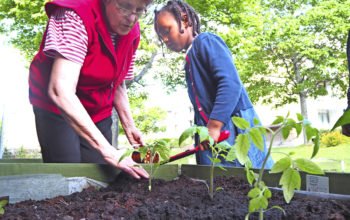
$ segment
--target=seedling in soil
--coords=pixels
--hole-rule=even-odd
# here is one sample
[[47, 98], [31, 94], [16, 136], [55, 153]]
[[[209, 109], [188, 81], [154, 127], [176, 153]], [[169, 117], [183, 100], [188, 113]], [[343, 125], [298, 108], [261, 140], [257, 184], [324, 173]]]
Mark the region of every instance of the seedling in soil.
[[149, 191], [153, 190], [152, 189], [152, 181], [154, 177], [155, 172], [159, 167], [161, 165], [162, 161], [167, 161], [169, 158], [170, 153], [170, 149], [167, 142], [162, 140], [157, 140], [159, 141], [154, 141], [154, 142], [138, 148], [139, 149], [133, 150], [128, 150], [124, 155], [126, 156], [137, 153], [137, 157], [141, 157], [136, 160], [146, 164], [149, 164], [150, 169], [149, 174], [150, 175], [149, 180]]
[[[223, 161], [222, 160], [226, 159], [228, 151], [231, 147], [228, 142], [224, 141], [215, 144], [213, 139], [209, 135], [207, 127], [201, 126], [194, 126], [185, 130], [181, 135], [179, 139], [179, 146], [181, 146], [183, 142], [187, 139], [191, 137], [191, 139], [194, 135], [198, 134], [200, 141], [200, 142], [203, 147], [203, 148], [211, 150], [212, 154], [212, 158], [209, 158], [211, 162], [210, 171], [209, 185], [208, 190], [210, 198], [212, 201], [214, 194], [214, 171], [215, 167], [218, 167], [223, 170], [227, 170], [222, 166], [219, 164]], [[231, 151], [231, 153], [230, 157], [233, 158], [235, 157], [234, 152], [235, 151]], [[219, 191], [220, 188], [215, 189]]]
[[[296, 130], [298, 137], [304, 129], [308, 141], [312, 140], [313, 144], [313, 153], [310, 159], [312, 159], [317, 153], [319, 149], [319, 131], [315, 128], [311, 127], [310, 123], [306, 120], [304, 120], [302, 114], [297, 114], [297, 121], [287, 117], [278, 116], [273, 124], [276, 129], [261, 126], [258, 120], [254, 120], [254, 125], [252, 128], [246, 120], [238, 117], [233, 117], [232, 119], [235, 125], [240, 129], [246, 132], [238, 135], [236, 141], [235, 145], [237, 157], [241, 164], [245, 165], [247, 180], [254, 187], [248, 192], [249, 202], [249, 212], [246, 216], [247, 220], [251, 214], [257, 212], [259, 213], [259, 220], [264, 219], [264, 212], [273, 209], [280, 209], [284, 214], [284, 210], [278, 206], [274, 206], [268, 209], [268, 199], [271, 199], [272, 194], [268, 187], [265, 184], [263, 180], [264, 169], [267, 161], [271, 154], [271, 151], [275, 137], [281, 133], [284, 140], [287, 139], [292, 129]], [[289, 203], [294, 195], [294, 190], [300, 190], [301, 182], [300, 171], [312, 174], [323, 175], [324, 173], [317, 164], [308, 159], [292, 159], [290, 154], [285, 157], [275, 162], [269, 173], [282, 173], [279, 183], [282, 187], [285, 201]], [[264, 147], [263, 135], [266, 135], [266, 131], [271, 133], [271, 139], [267, 154], [259, 171], [259, 173], [255, 173], [251, 168], [251, 163], [247, 155], [252, 142], [262, 151]]]

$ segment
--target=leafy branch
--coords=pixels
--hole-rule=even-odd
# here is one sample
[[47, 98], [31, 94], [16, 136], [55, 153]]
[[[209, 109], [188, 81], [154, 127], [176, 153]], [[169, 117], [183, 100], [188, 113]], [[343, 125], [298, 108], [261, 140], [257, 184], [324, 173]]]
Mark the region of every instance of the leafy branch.
[[127, 156], [133, 153], [133, 154], [138, 153], [139, 158], [139, 162], [142, 162], [146, 164], [149, 164], [150, 168], [149, 176], [149, 191], [152, 191], [152, 181], [154, 178], [155, 172], [159, 167], [161, 165], [161, 161], [167, 161], [169, 158], [170, 153], [170, 149], [167, 142], [163, 140], [159, 140], [149, 144], [148, 144], [137, 149], [136, 151], [132, 149], [128, 150], [123, 156]]
[[[244, 119], [237, 117], [232, 118], [234, 124], [240, 129], [245, 131], [245, 133], [239, 134], [237, 137], [235, 146], [238, 159], [240, 163], [245, 165], [247, 180], [254, 187], [248, 192], [249, 202], [249, 213], [245, 216], [248, 220], [251, 213], [258, 212], [260, 220], [264, 219], [264, 212], [273, 209], [278, 209], [284, 212], [282, 208], [278, 206], [275, 206], [268, 209], [268, 199], [270, 199], [272, 195], [271, 191], [265, 184], [263, 180], [263, 176], [266, 163], [270, 156], [274, 140], [277, 135], [282, 134], [282, 138], [286, 140], [294, 128], [298, 136], [304, 131], [308, 141], [312, 140], [313, 144], [313, 152], [310, 158], [311, 160], [318, 153], [320, 140], [319, 135], [319, 131], [311, 126], [309, 122], [303, 118], [302, 114], [297, 114], [297, 121], [288, 117], [288, 114], [286, 117], [278, 116], [272, 124], [274, 128], [260, 126], [259, 120], [254, 120], [254, 126], [250, 127], [249, 123]], [[279, 183], [282, 187], [285, 201], [289, 203], [294, 195], [294, 190], [300, 190], [301, 182], [300, 171], [301, 171], [313, 174], [324, 174], [324, 173], [317, 164], [308, 159], [298, 158], [300, 159], [291, 159], [290, 154], [275, 163], [271, 169], [270, 173], [282, 173]], [[262, 136], [267, 134], [268, 131], [271, 135], [271, 139], [269, 147], [261, 168], [260, 167], [259, 173], [255, 173], [251, 168], [252, 168], [251, 162], [248, 157], [248, 152], [252, 142], [261, 150], [263, 150], [264, 142]]]

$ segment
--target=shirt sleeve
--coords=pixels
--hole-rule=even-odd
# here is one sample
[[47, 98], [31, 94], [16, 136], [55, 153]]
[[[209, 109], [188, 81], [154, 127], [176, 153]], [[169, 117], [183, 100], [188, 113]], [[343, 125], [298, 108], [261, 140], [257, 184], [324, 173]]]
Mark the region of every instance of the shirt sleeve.
[[130, 64], [128, 72], [124, 79], [125, 80], [133, 80], [134, 78], [134, 68], [135, 58], [136, 54], [134, 52], [131, 63]]
[[219, 37], [215, 35], [205, 35], [199, 43], [199, 48], [200, 52], [199, 55], [202, 60], [202, 62], [206, 64], [209, 70], [209, 74], [212, 74], [213, 79], [216, 86], [216, 91], [214, 104], [211, 112], [209, 118], [221, 121], [225, 123], [231, 116], [235, 108], [238, 104], [240, 99], [243, 87], [237, 71], [233, 61], [232, 55], [224, 41]]
[[65, 8], [59, 8], [50, 16], [48, 26], [47, 34], [45, 42], [44, 50], [43, 50], [46, 55], [50, 57], [55, 57], [57, 53], [61, 55], [67, 59], [78, 64], [83, 65], [83, 63], [87, 53], [88, 38], [86, 29], [81, 19], [73, 10]]

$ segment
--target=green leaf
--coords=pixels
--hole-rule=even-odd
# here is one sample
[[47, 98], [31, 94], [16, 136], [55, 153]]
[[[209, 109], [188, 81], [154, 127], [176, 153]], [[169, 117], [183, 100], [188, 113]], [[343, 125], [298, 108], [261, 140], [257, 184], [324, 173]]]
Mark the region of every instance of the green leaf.
[[314, 145], [313, 148], [313, 152], [311, 158], [311, 159], [315, 157], [318, 153], [320, 146], [320, 135], [318, 131], [316, 135], [316, 136], [313, 141]]
[[232, 117], [232, 120], [235, 126], [236, 126], [240, 129], [242, 130], [246, 130], [246, 129], [250, 128], [250, 126], [249, 122], [242, 118], [238, 117]]
[[249, 201], [249, 212], [259, 211], [257, 210], [261, 209], [266, 209], [268, 205], [268, 202], [266, 198], [262, 196], [259, 196], [259, 197], [252, 199]]
[[299, 113], [296, 114], [297, 116], [298, 121], [303, 121], [304, 119], [303, 115]]
[[255, 118], [253, 120], [254, 125], [256, 126], [260, 125], [260, 123], [259, 119]]
[[236, 139], [236, 143], [234, 146], [236, 149], [236, 154], [237, 158], [241, 164], [245, 164], [248, 159], [248, 153], [250, 146], [250, 144], [249, 139], [247, 134], [239, 134]]
[[5, 212], [4, 208], [1, 208], [0, 206], [0, 216], [4, 214]]
[[250, 214], [252, 212], [254, 212], [260, 209], [260, 200], [257, 198], [253, 198], [255, 199], [251, 199], [249, 202], [249, 210]]
[[[127, 149], [124, 154], [120, 157], [118, 163], [120, 162], [127, 157], [131, 155], [134, 151], [133, 149]], [[0, 201], [0, 207], [2, 207], [1, 204], [2, 201]]]
[[221, 166], [217, 166], [220, 170], [224, 171], [228, 171], [227, 170], [225, 167]]
[[324, 173], [322, 169], [315, 163], [307, 159], [301, 158], [294, 160], [296, 167], [303, 171], [308, 173], [313, 174], [323, 175]]
[[305, 131], [306, 135], [308, 141], [313, 137], [316, 135], [317, 131], [317, 129], [315, 129], [308, 124], [309, 125], [305, 125], [304, 129], [305, 127]]
[[233, 145], [229, 150], [229, 152], [227, 154], [225, 159], [228, 161], [229, 161], [233, 162], [236, 158], [237, 159], [236, 153], [236, 149]]
[[209, 136], [209, 132], [207, 127], [202, 126], [198, 126], [200, 127], [197, 127], [197, 132], [199, 135], [200, 139], [200, 143], [204, 142], [205, 141], [209, 141], [210, 145], [212, 146], [214, 142], [212, 138]]
[[285, 118], [281, 116], [277, 116], [275, 120], [273, 121], [272, 125], [277, 125], [283, 123], [284, 119]]
[[291, 167], [292, 161], [290, 157], [285, 157], [281, 159], [276, 162], [275, 163], [271, 169], [270, 173], [279, 173], [284, 171]]
[[263, 127], [260, 127], [258, 128], [261, 133], [261, 134], [265, 136], [267, 133], [267, 129]]
[[185, 130], [181, 135], [179, 139], [179, 146], [182, 146], [182, 143], [187, 139], [190, 137], [192, 138], [196, 132], [197, 131], [197, 127], [196, 126], [192, 126], [194, 127], [191, 127]]
[[298, 138], [300, 134], [301, 134], [302, 130], [302, 124], [295, 124], [295, 126], [294, 126], [296, 130], [297, 134]]
[[256, 187], [252, 189], [248, 192], [248, 197], [250, 198], [254, 198], [258, 197], [261, 193], [261, 190], [257, 187]]
[[255, 146], [262, 151], [264, 151], [264, 140], [262, 134], [261, 134], [259, 129], [257, 128], [253, 128], [251, 129], [250, 129], [248, 133]]
[[0, 208], [1, 208], [5, 207], [8, 203], [9, 201], [6, 199], [4, 199], [0, 201]]
[[216, 191], [220, 191], [225, 189], [222, 187], [218, 187], [214, 190]]
[[215, 146], [215, 148], [219, 149], [219, 151], [224, 151], [232, 148], [230, 144], [226, 141], [224, 141], [217, 143]]
[[288, 137], [292, 128], [292, 127], [288, 125], [282, 128], [282, 136], [285, 141]]
[[256, 174], [251, 170], [247, 169], [246, 172], [246, 177], [249, 184], [252, 185], [256, 179], [255, 175], [256, 177]]
[[299, 190], [301, 185], [301, 178], [299, 172], [291, 168], [288, 168], [288, 169], [284, 171], [281, 177], [280, 182], [279, 184], [282, 186], [283, 192], [284, 197], [286, 202], [289, 203], [293, 197], [294, 195], [294, 189]]
[[255, 180], [256, 182], [259, 177], [259, 175], [252, 170], [251, 171], [252, 165], [252, 163], [249, 158], [246, 162], [244, 167], [246, 174], [247, 181], [248, 181], [250, 185], [254, 185], [253, 184]]
[[332, 131], [336, 128], [340, 126], [347, 125], [345, 124], [350, 124], [350, 109], [346, 111], [343, 114], [337, 121], [334, 125], [332, 129], [330, 130]]
[[265, 198], [267, 198], [268, 199], [272, 197], [272, 194], [270, 190], [266, 187], [263, 194]]
[[290, 119], [285, 120], [287, 121], [286, 124], [292, 127], [294, 127], [296, 123], [294, 120], [289, 118]]
[[213, 164], [221, 163], [221, 160], [218, 158], [213, 158], [212, 163], [213, 161]]

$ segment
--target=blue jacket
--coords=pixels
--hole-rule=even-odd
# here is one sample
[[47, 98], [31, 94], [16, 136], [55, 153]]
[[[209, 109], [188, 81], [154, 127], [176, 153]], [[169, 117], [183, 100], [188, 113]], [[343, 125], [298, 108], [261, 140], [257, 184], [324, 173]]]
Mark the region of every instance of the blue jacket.
[[[191, 85], [192, 81], [189, 74], [189, 68], [192, 73], [196, 94], [199, 100], [200, 104], [208, 118], [218, 120], [224, 123], [223, 130], [229, 130], [231, 134], [227, 141], [233, 146], [238, 130], [233, 124], [231, 118], [233, 116], [243, 117], [253, 125], [254, 118], [258, 118], [256, 113], [245, 89], [240, 79], [232, 58], [230, 50], [220, 37], [211, 33], [202, 33], [195, 38], [187, 54], [190, 65], [187, 64], [185, 68], [186, 72], [186, 79], [189, 97], [194, 107], [195, 114], [194, 119], [196, 125], [206, 126], [206, 123], [199, 113], [195, 100], [195, 95]], [[249, 156], [255, 168], [260, 168], [264, 159], [266, 150], [262, 152], [252, 144], [249, 152]], [[206, 155], [197, 155], [197, 161], [202, 164], [211, 164]], [[270, 158], [266, 168], [271, 168], [273, 162]]]

